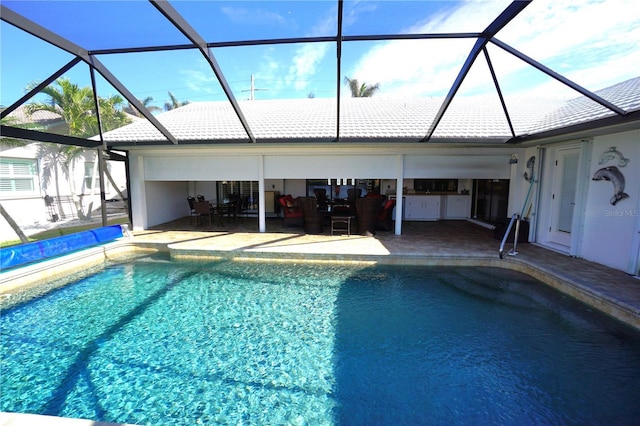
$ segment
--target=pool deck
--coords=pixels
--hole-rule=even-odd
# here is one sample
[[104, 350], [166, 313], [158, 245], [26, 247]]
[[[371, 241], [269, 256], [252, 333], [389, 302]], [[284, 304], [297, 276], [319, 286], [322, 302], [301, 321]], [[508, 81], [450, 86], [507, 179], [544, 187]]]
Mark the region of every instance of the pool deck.
[[[289, 227], [283, 229], [281, 220], [267, 220], [267, 233], [258, 232], [256, 218], [242, 218], [225, 222], [225, 227], [194, 226], [188, 217], [143, 231], [133, 232], [133, 238], [124, 238], [116, 244], [167, 250], [176, 257], [209, 259], [213, 257], [238, 260], [318, 261], [399, 264], [486, 266], [500, 267], [524, 272], [555, 288], [580, 300], [640, 330], [640, 280], [623, 272], [581, 259], [574, 258], [532, 244], [518, 243], [518, 255], [500, 259], [498, 253], [500, 242], [494, 238], [491, 230], [466, 221], [414, 222], [403, 222], [403, 235], [398, 236], [391, 232], [378, 232], [373, 236], [347, 235], [331, 236], [326, 227], [323, 235], [306, 235], [301, 228]], [[0, 413], [0, 424], [17, 426], [36, 425], [49, 426], [61, 424], [83, 426], [109, 424], [87, 420], [13, 413]]]
[[166, 244], [173, 255], [193, 258], [215, 256], [237, 259], [278, 259], [284, 261], [320, 261], [373, 262], [391, 264], [407, 264], [502, 267], [524, 272], [640, 330], [640, 279], [608, 267], [553, 251], [534, 244], [522, 243], [517, 244], [518, 254], [500, 259], [498, 253], [500, 241], [493, 238], [493, 231], [468, 221], [404, 222], [401, 236], [391, 232], [379, 231], [373, 236], [350, 235], [331, 235], [326, 225], [323, 234], [309, 236], [299, 227], [283, 227], [281, 219], [267, 219], [267, 232], [259, 233], [256, 218], [241, 218], [225, 221], [225, 226], [194, 226], [188, 217], [143, 231], [136, 232], [133, 240], [139, 244]]

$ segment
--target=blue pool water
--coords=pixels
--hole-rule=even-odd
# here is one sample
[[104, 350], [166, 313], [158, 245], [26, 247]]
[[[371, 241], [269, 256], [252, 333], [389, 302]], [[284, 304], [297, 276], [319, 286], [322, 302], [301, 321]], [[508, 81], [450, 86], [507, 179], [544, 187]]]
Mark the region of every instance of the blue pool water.
[[173, 262], [161, 256], [155, 256], [115, 265], [31, 301], [3, 309], [1, 320], [0, 410], [142, 424], [349, 424], [386, 425], [413, 424], [637, 424], [640, 419], [640, 334], [555, 292], [524, 274], [489, 268], [350, 266], [319, 264], [246, 263], [223, 261], [208, 263]]

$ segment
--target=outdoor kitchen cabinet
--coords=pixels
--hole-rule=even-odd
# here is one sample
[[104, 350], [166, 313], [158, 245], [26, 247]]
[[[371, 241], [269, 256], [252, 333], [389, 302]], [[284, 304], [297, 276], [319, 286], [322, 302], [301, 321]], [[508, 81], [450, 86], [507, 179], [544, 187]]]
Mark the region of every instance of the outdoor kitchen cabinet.
[[443, 218], [446, 219], [465, 219], [470, 217], [470, 195], [452, 194], [454, 195], [449, 195], [443, 196], [442, 204]]
[[420, 221], [435, 221], [441, 219], [441, 210], [440, 206], [442, 197], [439, 195], [405, 195], [404, 214], [404, 220], [411, 221], [411, 220]]

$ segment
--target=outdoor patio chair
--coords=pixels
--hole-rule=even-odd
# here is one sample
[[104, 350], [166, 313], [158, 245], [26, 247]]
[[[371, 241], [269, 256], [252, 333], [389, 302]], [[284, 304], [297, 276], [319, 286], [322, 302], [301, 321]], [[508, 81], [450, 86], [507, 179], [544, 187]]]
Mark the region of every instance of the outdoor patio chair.
[[375, 233], [375, 219], [380, 207], [380, 203], [378, 197], [362, 197], [364, 198], [359, 198], [355, 201], [356, 213], [356, 217], [358, 229], [358, 233], [361, 235], [371, 235]]
[[191, 224], [193, 224], [193, 220], [198, 216], [195, 210], [194, 204], [195, 202], [195, 198], [191, 196], [190, 195], [187, 199], [190, 211], [189, 214], [191, 222]]
[[235, 220], [239, 216], [244, 214], [248, 208], [248, 204], [249, 196], [241, 196], [238, 194], [231, 194], [229, 197], [229, 201], [225, 205], [225, 214], [229, 216], [229, 217], [233, 216]]
[[216, 210], [212, 207], [210, 203], [206, 201], [195, 201], [194, 204], [194, 208], [198, 222], [202, 223], [205, 217], [207, 218], [209, 227], [212, 223], [212, 217], [216, 215]]
[[324, 217], [322, 212], [318, 208], [317, 198], [313, 197], [301, 197], [299, 200], [303, 214], [303, 222], [305, 233], [312, 234], [318, 234], [322, 233], [322, 224]]
[[278, 200], [281, 207], [284, 217], [283, 222], [283, 226], [303, 226], [303, 213], [301, 209], [299, 204], [298, 199], [295, 199], [289, 194], [281, 197]]
[[362, 194], [362, 189], [358, 188], [349, 188], [347, 191], [347, 202], [349, 206], [349, 211], [352, 216], [356, 213], [356, 200], [360, 199]]

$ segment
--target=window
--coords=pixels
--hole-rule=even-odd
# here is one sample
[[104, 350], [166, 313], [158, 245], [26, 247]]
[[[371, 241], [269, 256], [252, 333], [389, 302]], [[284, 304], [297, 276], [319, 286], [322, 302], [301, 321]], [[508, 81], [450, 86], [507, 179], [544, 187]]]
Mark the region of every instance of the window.
[[457, 192], [458, 179], [414, 179], [414, 190], [419, 191], [425, 191], [448, 192]]
[[84, 165], [84, 188], [85, 190], [89, 190], [93, 189], [93, 181], [94, 167], [94, 163], [92, 162], [85, 162]]
[[0, 158], [0, 193], [4, 194], [21, 193], [34, 193], [37, 188], [37, 180], [38, 176], [37, 169], [37, 164], [35, 159]]
[[257, 210], [258, 196], [258, 190], [259, 186], [258, 181], [217, 181], [217, 195], [218, 199], [228, 200], [231, 198], [238, 198], [243, 200], [243, 210]]

